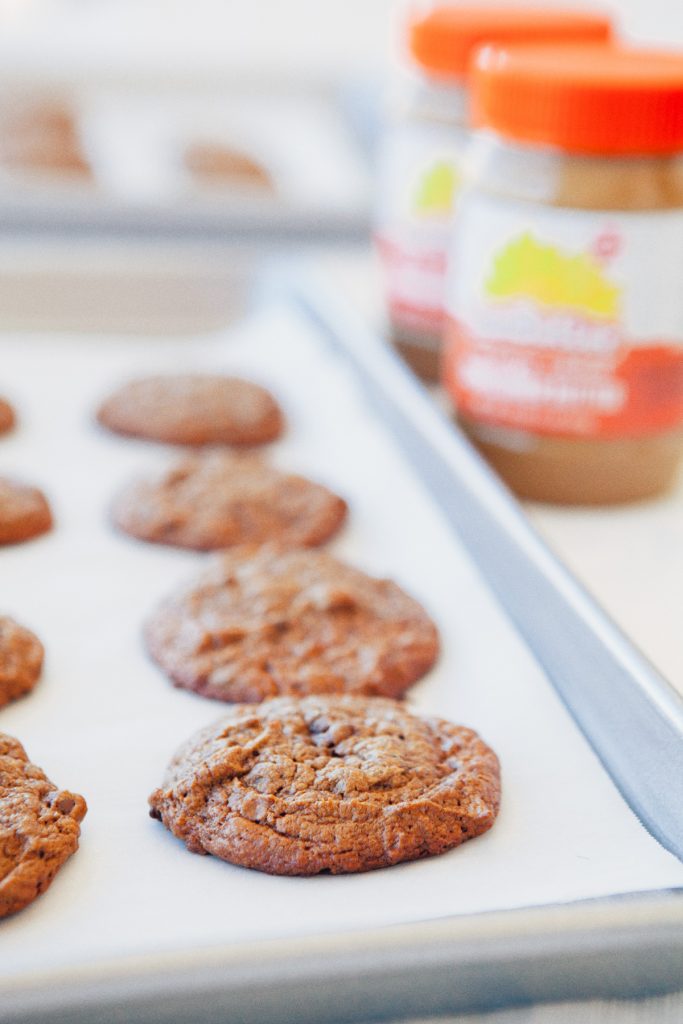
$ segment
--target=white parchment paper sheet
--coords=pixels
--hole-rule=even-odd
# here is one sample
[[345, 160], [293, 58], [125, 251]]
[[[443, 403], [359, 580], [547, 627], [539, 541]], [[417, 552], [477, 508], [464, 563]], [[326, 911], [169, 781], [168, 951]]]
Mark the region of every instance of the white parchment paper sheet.
[[[105, 961], [123, 955], [369, 926], [683, 884], [683, 866], [645, 832], [613, 787], [533, 660], [498, 608], [476, 570], [359, 391], [348, 369], [328, 353], [310, 326], [284, 307], [263, 313], [222, 336], [167, 340], [62, 336], [0, 338], [0, 389], [18, 404], [22, 426], [0, 444], [0, 473], [16, 473], [43, 486], [53, 502], [57, 523], [53, 533], [34, 542], [0, 550], [0, 607], [36, 630], [48, 648], [45, 677], [32, 696], [0, 711], [0, 728], [20, 738], [31, 756], [59, 786], [84, 793], [89, 803], [80, 849], [44, 896], [16, 917], [0, 922], [0, 980], [34, 970]], [[221, 705], [172, 688], [144, 655], [139, 627], [159, 599], [202, 566], [204, 556], [139, 543], [113, 532], [106, 519], [111, 496], [131, 475], [163, 464], [170, 456], [166, 448], [109, 436], [92, 423], [92, 409], [111, 386], [137, 373], [201, 369], [243, 371], [275, 389], [289, 417], [288, 436], [269, 453], [282, 466], [309, 474], [341, 492], [351, 504], [349, 525], [331, 549], [373, 573], [391, 575], [423, 602], [442, 630], [443, 654], [437, 668], [411, 693], [411, 703], [476, 728], [496, 749], [502, 761], [504, 793], [500, 818], [491, 832], [442, 857], [358, 876], [281, 879], [233, 867], [214, 859], [192, 855], [147, 813], [147, 800], [172, 752], [192, 731], [220, 715]]]

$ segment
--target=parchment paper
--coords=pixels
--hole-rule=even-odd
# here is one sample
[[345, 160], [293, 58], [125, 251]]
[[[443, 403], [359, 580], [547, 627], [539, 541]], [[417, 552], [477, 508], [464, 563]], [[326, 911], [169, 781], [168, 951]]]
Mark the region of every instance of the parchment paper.
[[[31, 543], [0, 550], [0, 608], [36, 630], [48, 648], [45, 676], [33, 695], [0, 711], [0, 729], [21, 738], [30, 755], [58, 785], [84, 793], [89, 803], [80, 849], [45, 894], [21, 914], [0, 923], [0, 984], [36, 970], [108, 962], [118, 956], [413, 921], [441, 916], [683, 885], [683, 866], [648, 835], [619, 796], [429, 497], [416, 482], [400, 452], [364, 400], [347, 368], [328, 353], [308, 324], [285, 307], [267, 310], [227, 333], [173, 340], [58, 336], [5, 336], [0, 339], [0, 390], [17, 403], [22, 426], [0, 444], [0, 474], [14, 473], [45, 487], [58, 520], [53, 533]], [[410, 693], [411, 704], [475, 727], [500, 754], [504, 786], [502, 812], [492, 832], [438, 858], [357, 876], [281, 879], [233, 867], [212, 858], [195, 856], [147, 814], [147, 795], [159, 782], [170, 754], [191, 732], [220, 715], [223, 706], [172, 688], [144, 654], [139, 626], [160, 599], [202, 567], [204, 556], [139, 543], [115, 533], [106, 520], [110, 498], [131, 475], [162, 465], [171, 455], [164, 447], [109, 436], [92, 423], [92, 408], [112, 386], [137, 373], [185, 370], [241, 371], [274, 388], [289, 416], [288, 434], [268, 455], [280, 465], [311, 475], [341, 492], [351, 503], [350, 523], [331, 550], [373, 573], [392, 576], [424, 603], [440, 627], [444, 651], [437, 668]]]

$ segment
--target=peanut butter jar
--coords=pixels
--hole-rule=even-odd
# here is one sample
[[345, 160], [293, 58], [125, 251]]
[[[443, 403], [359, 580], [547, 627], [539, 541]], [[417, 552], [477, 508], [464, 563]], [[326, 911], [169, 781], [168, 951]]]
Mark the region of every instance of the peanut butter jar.
[[383, 273], [391, 338], [413, 367], [425, 380], [437, 381], [444, 320], [443, 297], [452, 214], [462, 180], [464, 155], [470, 141], [468, 68], [475, 49], [488, 41], [605, 41], [610, 33], [609, 19], [600, 13], [535, 6], [488, 6], [460, 4], [416, 8], [404, 27], [404, 63], [393, 85], [379, 151], [375, 214], [375, 238]]
[[473, 113], [479, 129], [471, 148], [468, 181], [463, 190], [453, 228], [452, 266], [446, 288], [446, 321], [442, 376], [463, 427], [506, 481], [523, 497], [564, 504], [609, 504], [651, 497], [670, 487], [683, 452], [683, 55], [618, 47], [541, 45], [482, 48], [476, 57], [472, 75]]

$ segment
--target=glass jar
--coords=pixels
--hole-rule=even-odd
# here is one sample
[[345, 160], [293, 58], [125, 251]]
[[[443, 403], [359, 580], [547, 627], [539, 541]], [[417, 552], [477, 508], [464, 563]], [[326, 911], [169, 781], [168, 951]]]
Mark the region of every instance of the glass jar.
[[439, 6], [413, 16], [406, 28], [408, 58], [401, 82], [397, 82], [379, 151], [375, 225], [375, 240], [383, 270], [391, 338], [419, 375], [432, 382], [438, 379], [444, 320], [443, 300], [453, 207], [461, 183], [463, 158], [469, 139], [469, 98], [466, 76], [473, 51], [486, 40], [606, 40], [611, 29], [606, 16], [568, 10], [521, 7]]
[[523, 497], [567, 504], [606, 504], [649, 497], [665, 490], [672, 482], [683, 451], [683, 55], [615, 48], [539, 46], [483, 49], [473, 74], [474, 107], [481, 128], [471, 149], [467, 186], [462, 193], [453, 234], [452, 271], [448, 282], [443, 378], [463, 427], [511, 487]]

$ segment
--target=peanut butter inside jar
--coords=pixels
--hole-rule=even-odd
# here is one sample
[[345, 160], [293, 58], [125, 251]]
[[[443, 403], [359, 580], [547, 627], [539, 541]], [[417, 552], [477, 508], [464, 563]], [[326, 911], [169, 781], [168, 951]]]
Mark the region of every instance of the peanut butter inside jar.
[[627, 502], [660, 494], [673, 483], [683, 452], [683, 60], [677, 55], [610, 48], [525, 47], [507, 51], [491, 48], [480, 53], [473, 78], [475, 110], [483, 129], [473, 145], [469, 185], [463, 193], [455, 227], [457, 237], [448, 296], [443, 378], [464, 429], [507, 483], [522, 497], [555, 503], [593, 505]]
[[419, 377], [431, 383], [438, 381], [444, 320], [443, 302], [452, 215], [460, 187], [464, 154], [470, 142], [468, 71], [472, 55], [485, 39], [508, 43], [534, 41], [606, 41], [612, 34], [609, 19], [602, 13], [524, 4], [439, 4], [414, 7], [405, 26], [405, 71], [395, 85], [380, 148], [374, 236], [383, 275], [390, 339]]

